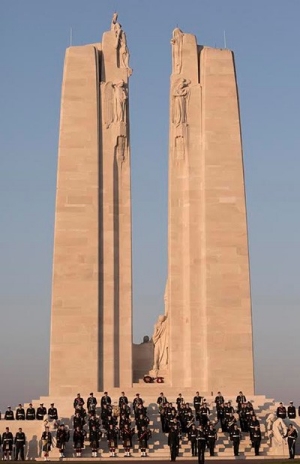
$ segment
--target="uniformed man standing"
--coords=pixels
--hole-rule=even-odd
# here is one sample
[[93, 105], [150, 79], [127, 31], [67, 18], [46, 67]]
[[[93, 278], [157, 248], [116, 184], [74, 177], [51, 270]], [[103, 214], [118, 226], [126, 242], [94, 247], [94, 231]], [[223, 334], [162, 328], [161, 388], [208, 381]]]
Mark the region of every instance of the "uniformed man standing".
[[26, 420], [35, 420], [36, 415], [35, 411], [35, 407], [34, 409], [32, 403], [29, 403], [29, 406], [26, 411]]
[[200, 425], [197, 432], [197, 438], [198, 458], [198, 462], [199, 464], [203, 464], [205, 459], [206, 440], [207, 440], [206, 434], [202, 425]]
[[296, 410], [295, 406], [294, 406], [292, 401], [290, 401], [290, 403], [287, 409], [288, 418], [291, 419], [295, 419], [296, 417]]
[[43, 403], [42, 402], [38, 408], [37, 407], [36, 418], [38, 420], [44, 420], [44, 416], [48, 413], [47, 412], [46, 408], [45, 408]]
[[97, 403], [97, 399], [94, 397], [93, 392], [91, 392], [89, 398], [87, 400], [87, 405], [88, 413], [92, 413], [91, 412], [96, 410]]
[[8, 407], [5, 413], [4, 419], [7, 420], [14, 420], [14, 413], [11, 408], [11, 406], [8, 406]]
[[289, 449], [289, 455], [290, 455], [289, 459], [294, 459], [295, 455], [295, 450], [296, 442], [298, 435], [298, 433], [293, 424], [288, 425], [288, 429], [286, 435], [283, 437], [288, 439], [287, 440]]
[[58, 420], [58, 414], [57, 409], [58, 408], [54, 407], [54, 403], [51, 403], [50, 407], [51, 406], [48, 410], [48, 416], [50, 420], [56, 420], [54, 421]]
[[24, 451], [26, 440], [26, 438], [24, 432], [23, 433], [22, 428], [19, 428], [18, 432], [16, 433], [15, 440], [15, 460], [18, 461], [19, 454], [20, 454], [20, 458], [24, 461], [25, 459], [24, 455]]
[[6, 427], [6, 431], [3, 433], [2, 438], [3, 455], [3, 459], [5, 460], [9, 459], [10, 461], [12, 458], [12, 454], [13, 440], [13, 436], [11, 432], [9, 431], [9, 427]]
[[199, 420], [199, 412], [201, 405], [203, 397], [200, 396], [199, 391], [197, 391], [196, 394], [193, 399], [193, 403], [195, 411], [196, 420]]
[[252, 443], [255, 451], [255, 455], [258, 456], [259, 456], [259, 450], [261, 442], [261, 432], [259, 426], [260, 425], [256, 425], [252, 433]]
[[237, 424], [235, 424], [232, 431], [230, 435], [230, 438], [233, 443], [234, 451], [234, 456], [238, 456], [239, 454], [239, 448], [241, 437], [241, 433], [237, 426]]
[[125, 392], [121, 392], [121, 396], [119, 398], [119, 403], [118, 401], [119, 407], [120, 408], [124, 407], [122, 406], [124, 405], [128, 405], [129, 401], [128, 402], [128, 398], [125, 394]]
[[216, 430], [213, 426], [212, 423], [209, 427], [207, 434], [207, 438], [210, 454], [210, 456], [214, 456], [215, 444], [217, 439], [217, 435]]
[[58, 428], [57, 430], [56, 437], [56, 446], [59, 450], [60, 456], [61, 458], [65, 457], [64, 453], [66, 445], [66, 444], [69, 440], [70, 436], [70, 434], [69, 430], [65, 428], [64, 424], [61, 423]]
[[191, 448], [192, 454], [193, 457], [197, 456], [197, 431], [195, 423], [194, 425], [193, 423], [189, 430], [188, 434], [188, 438], [191, 444]]
[[280, 402], [279, 407], [277, 409], [276, 414], [278, 418], [285, 419], [286, 417], [286, 408], [284, 407], [282, 402]]
[[99, 429], [98, 430], [94, 424], [90, 433], [89, 436], [90, 445], [92, 449], [92, 457], [97, 457], [98, 453], [99, 446], [100, 443], [101, 433]]
[[18, 408], [16, 410], [16, 420], [25, 420], [25, 411], [22, 405], [23, 404], [19, 404]]
[[179, 435], [177, 430], [173, 427], [171, 427], [168, 436], [168, 445], [170, 448], [171, 461], [176, 461], [176, 458], [178, 454], [179, 446]]
[[247, 401], [245, 396], [242, 391], [240, 391], [236, 399], [236, 402], [238, 406], [238, 413], [241, 408], [242, 404], [246, 403]]
[[44, 459], [45, 461], [49, 461], [49, 454], [51, 450], [52, 446], [52, 436], [48, 426], [46, 426], [41, 438], [42, 440], [42, 450], [44, 454]]

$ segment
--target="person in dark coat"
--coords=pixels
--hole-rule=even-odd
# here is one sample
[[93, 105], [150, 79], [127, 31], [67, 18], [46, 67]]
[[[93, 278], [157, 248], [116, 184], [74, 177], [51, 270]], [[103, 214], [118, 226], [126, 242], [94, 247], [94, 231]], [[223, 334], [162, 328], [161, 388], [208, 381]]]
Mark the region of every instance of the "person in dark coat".
[[34, 409], [32, 403], [29, 403], [29, 406], [26, 411], [26, 420], [35, 420], [36, 415], [35, 408]]
[[290, 424], [288, 427], [288, 429], [286, 435], [283, 437], [288, 439], [287, 440], [289, 449], [289, 459], [294, 459], [295, 455], [295, 450], [296, 442], [298, 435], [298, 433], [296, 429], [293, 425], [294, 424]]
[[200, 464], [204, 464], [205, 458], [205, 452], [207, 440], [206, 434], [202, 425], [200, 425], [197, 432], [197, 437], [198, 457], [198, 463]]
[[16, 432], [15, 441], [15, 460], [18, 461], [19, 454], [20, 454], [20, 458], [24, 461], [25, 460], [24, 453], [25, 446], [26, 442], [26, 438], [24, 433], [22, 430], [22, 428], [19, 428], [17, 434]]
[[287, 414], [289, 419], [295, 419], [296, 417], [296, 410], [295, 406], [294, 406], [292, 401], [291, 400], [287, 409]]
[[176, 458], [178, 454], [179, 446], [179, 435], [177, 430], [173, 427], [171, 427], [168, 436], [168, 445], [170, 448], [171, 461], [176, 461]]
[[3, 455], [3, 459], [5, 460], [10, 459], [11, 461], [12, 457], [13, 439], [13, 436], [9, 429], [9, 427], [6, 427], [6, 429], [2, 436], [2, 441]]
[[239, 448], [241, 437], [241, 433], [239, 429], [238, 428], [237, 424], [235, 424], [232, 431], [230, 435], [230, 438], [233, 443], [234, 451], [234, 456], [238, 456], [239, 454]]
[[260, 425], [256, 425], [252, 433], [252, 444], [254, 448], [256, 457], [257, 456], [259, 456], [259, 452], [261, 441], [261, 432], [259, 426]]
[[52, 436], [50, 431], [49, 430], [49, 426], [46, 426], [41, 438], [42, 440], [42, 450], [44, 454], [44, 460], [48, 461], [49, 459], [49, 454], [51, 450], [52, 446]]

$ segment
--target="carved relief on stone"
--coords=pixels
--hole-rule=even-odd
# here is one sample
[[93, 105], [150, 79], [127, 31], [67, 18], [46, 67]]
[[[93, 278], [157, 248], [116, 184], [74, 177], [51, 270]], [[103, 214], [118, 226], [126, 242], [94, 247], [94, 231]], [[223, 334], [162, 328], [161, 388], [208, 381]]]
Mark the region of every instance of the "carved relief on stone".
[[175, 139], [175, 155], [176, 159], [183, 160], [185, 157], [185, 140], [183, 136], [176, 136]]
[[129, 76], [132, 74], [132, 70], [129, 65], [130, 54], [127, 46], [127, 42], [126, 35], [122, 28], [121, 24], [117, 22], [118, 17], [118, 13], [114, 13], [111, 24], [111, 29], [115, 35], [115, 47], [117, 51], [117, 57], [118, 67], [122, 68], [126, 68]]
[[124, 162], [126, 158], [127, 139], [125, 136], [119, 136], [117, 137], [116, 150], [116, 158], [118, 162]]
[[127, 120], [127, 110], [128, 92], [126, 84], [123, 80], [112, 82], [106, 82], [104, 90], [104, 123], [107, 129], [112, 123], [117, 122], [122, 122], [126, 124]]
[[160, 315], [157, 322], [154, 327], [154, 332], [152, 338], [154, 345], [154, 358], [153, 371], [158, 372], [158, 371], [166, 368], [168, 364], [168, 324], [167, 315]]
[[182, 54], [183, 38], [184, 34], [179, 28], [175, 28], [173, 31], [171, 42], [172, 46], [172, 73], [175, 74], [179, 74], [181, 73], [182, 65]]
[[183, 78], [178, 78], [174, 83], [172, 87], [172, 123], [177, 127], [181, 125], [187, 123], [187, 111], [190, 93], [189, 84], [190, 86], [191, 81], [187, 79]]

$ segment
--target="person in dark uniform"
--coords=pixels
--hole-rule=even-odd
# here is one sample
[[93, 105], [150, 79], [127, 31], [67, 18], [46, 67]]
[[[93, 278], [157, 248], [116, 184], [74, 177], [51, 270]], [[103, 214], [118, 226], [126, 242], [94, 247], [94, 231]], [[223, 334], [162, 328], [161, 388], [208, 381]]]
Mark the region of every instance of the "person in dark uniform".
[[242, 432], [248, 432], [249, 430], [247, 416], [247, 406], [244, 402], [241, 406], [241, 408], [239, 411], [239, 417], [241, 429]]
[[205, 428], [209, 419], [210, 411], [206, 402], [204, 402], [202, 406], [201, 405], [199, 413], [200, 421], [200, 425], [201, 425]]
[[44, 420], [44, 416], [48, 413], [47, 412], [46, 408], [45, 408], [43, 403], [42, 402], [38, 408], [37, 407], [36, 415], [36, 419], [39, 420]]
[[5, 460], [9, 459], [10, 461], [12, 458], [13, 438], [13, 437], [12, 433], [9, 431], [9, 427], [6, 427], [6, 429], [2, 436], [2, 441], [3, 455], [3, 459]]
[[56, 446], [59, 450], [60, 456], [61, 458], [65, 457], [64, 453], [66, 445], [70, 438], [70, 434], [68, 429], [65, 428], [64, 424], [60, 424], [57, 430], [56, 437], [56, 442], [57, 442]]
[[80, 428], [78, 429], [82, 430], [84, 425], [85, 425], [85, 421], [83, 417], [81, 416], [80, 415], [78, 411], [73, 418], [73, 425], [74, 431], [76, 428]]
[[256, 457], [257, 456], [259, 456], [259, 452], [261, 441], [261, 432], [259, 426], [260, 425], [256, 425], [252, 433], [252, 444], [254, 448]]
[[202, 425], [200, 425], [197, 431], [197, 438], [198, 458], [198, 462], [199, 464], [203, 464], [205, 459], [205, 452], [207, 440], [206, 434]]
[[239, 429], [238, 428], [237, 424], [235, 424], [233, 429], [230, 435], [230, 438], [233, 443], [234, 451], [234, 456], [238, 456], [239, 454], [239, 448], [241, 437], [241, 433]]
[[141, 429], [138, 431], [139, 447], [141, 453], [141, 457], [147, 457], [148, 441], [151, 436], [151, 432], [144, 424]]
[[240, 411], [242, 404], [246, 403], [247, 401], [245, 396], [242, 391], [240, 391], [236, 399], [237, 406], [238, 412]]
[[49, 430], [49, 426], [46, 426], [41, 438], [42, 440], [42, 450], [44, 454], [44, 459], [45, 461], [49, 461], [49, 454], [51, 450], [52, 444], [52, 436], [50, 431]]
[[83, 430], [80, 429], [80, 427], [76, 427], [73, 433], [73, 446], [75, 450], [76, 454], [76, 457], [81, 457], [82, 450], [84, 445], [84, 438], [85, 436]]
[[254, 431], [257, 425], [259, 428], [259, 420], [258, 420], [256, 415], [252, 415], [254, 416], [251, 416], [251, 419], [249, 423], [250, 437], [251, 442], [253, 443], [253, 437]]
[[92, 451], [92, 457], [97, 457], [98, 453], [99, 446], [100, 443], [101, 433], [99, 429], [98, 430], [94, 424], [89, 435], [90, 447], [91, 445]]
[[73, 402], [73, 405], [74, 409], [78, 409], [76, 408], [80, 406], [83, 407], [85, 403], [83, 399], [80, 394], [79, 392]]
[[189, 430], [188, 435], [188, 440], [190, 441], [191, 445], [191, 449], [192, 455], [193, 457], [197, 456], [197, 432], [196, 425], [194, 424], [192, 424]]
[[296, 417], [296, 409], [294, 405], [293, 406], [293, 401], [290, 401], [289, 405], [287, 409], [287, 414], [289, 419], [295, 419]]
[[111, 405], [111, 398], [108, 396], [108, 392], [104, 392], [104, 394], [101, 398], [100, 402], [101, 404], [101, 408], [103, 408], [105, 404], [106, 405]]
[[176, 400], [177, 410], [179, 411], [181, 408], [183, 403], [185, 403], [184, 398], [183, 398], [181, 393], [179, 393], [177, 398]]
[[286, 435], [283, 437], [287, 439], [289, 451], [289, 459], [294, 459], [295, 455], [295, 450], [296, 442], [298, 435], [298, 433], [296, 429], [293, 425], [294, 424], [290, 424], [288, 427], [288, 429]]
[[277, 409], [276, 414], [278, 418], [285, 419], [286, 417], [286, 409], [282, 402], [280, 402], [279, 407]]
[[22, 428], [19, 428], [17, 434], [16, 432], [15, 441], [15, 460], [18, 461], [19, 454], [20, 454], [20, 458], [24, 461], [25, 460], [24, 453], [25, 446], [26, 442], [26, 438], [24, 433], [22, 430]]
[[219, 407], [220, 405], [225, 403], [224, 397], [223, 396], [219, 390], [217, 393], [217, 396], [215, 398], [216, 409], [218, 409], [218, 405]]
[[211, 424], [207, 432], [207, 440], [210, 453], [210, 456], [214, 456], [215, 445], [216, 443], [217, 438], [217, 434], [216, 430], [212, 424]]
[[176, 458], [178, 454], [179, 446], [179, 436], [178, 431], [174, 428], [176, 427], [171, 427], [168, 436], [168, 445], [170, 449], [171, 461], [176, 461]]
[[23, 404], [19, 404], [18, 408], [16, 410], [16, 420], [25, 420], [25, 411], [22, 405]]
[[35, 420], [36, 415], [35, 408], [34, 409], [32, 403], [29, 403], [29, 406], [26, 411], [26, 420]]
[[87, 400], [87, 407], [88, 413], [90, 413], [96, 410], [97, 402], [96, 396], [95, 398], [92, 391], [90, 394], [90, 395]]
[[4, 420], [14, 420], [14, 413], [11, 408], [11, 406], [8, 406], [8, 407], [5, 413]]
[[121, 396], [119, 398], [119, 403], [118, 401], [119, 407], [120, 408], [122, 408], [123, 405], [128, 405], [129, 401], [128, 402], [128, 397], [126, 396], [124, 390], [122, 393], [121, 391]]
[[134, 428], [130, 429], [129, 425], [126, 422], [122, 430], [121, 431], [121, 435], [123, 443], [124, 450], [125, 452], [124, 457], [131, 457], [130, 450], [132, 447], [132, 438], [134, 434]]
[[195, 411], [196, 420], [199, 420], [199, 412], [203, 398], [203, 397], [200, 396], [199, 391], [197, 391], [196, 394], [193, 399], [193, 404]]
[[51, 403], [50, 408], [48, 408], [48, 416], [51, 421], [54, 420], [54, 421], [58, 420], [58, 414], [57, 409], [58, 408], [54, 407], [54, 403]]
[[111, 452], [110, 457], [116, 457], [116, 449], [118, 445], [117, 444], [118, 435], [118, 431], [117, 427], [114, 427], [111, 423], [107, 431], [107, 440], [109, 448], [110, 454]]

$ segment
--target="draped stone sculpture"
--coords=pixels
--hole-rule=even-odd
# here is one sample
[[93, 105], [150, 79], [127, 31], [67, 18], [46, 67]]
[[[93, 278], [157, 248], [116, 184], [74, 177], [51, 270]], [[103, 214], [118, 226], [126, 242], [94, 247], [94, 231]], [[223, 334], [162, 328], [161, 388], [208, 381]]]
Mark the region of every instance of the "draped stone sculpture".
[[183, 78], [179, 78], [179, 79], [175, 81], [172, 91], [172, 98], [173, 102], [172, 109], [172, 121], [175, 125], [177, 127], [182, 124], [187, 124], [187, 105], [190, 93], [189, 86], [191, 82], [187, 79]]
[[173, 31], [171, 42], [172, 46], [172, 73], [175, 74], [179, 74], [181, 73], [182, 65], [182, 52], [183, 38], [184, 34], [183, 33], [179, 28], [175, 28]]
[[114, 13], [111, 24], [111, 30], [114, 31], [116, 38], [115, 47], [117, 51], [118, 63], [119, 68], [126, 68], [129, 76], [132, 74], [132, 70], [129, 66], [129, 57], [130, 59], [129, 51], [127, 46], [127, 42], [126, 35], [122, 28], [121, 24], [117, 21], [118, 17], [118, 13]]
[[168, 326], [167, 315], [159, 315], [157, 322], [154, 327], [154, 332], [152, 338], [154, 345], [154, 361], [153, 370], [157, 374], [159, 370], [167, 368], [168, 362]]

